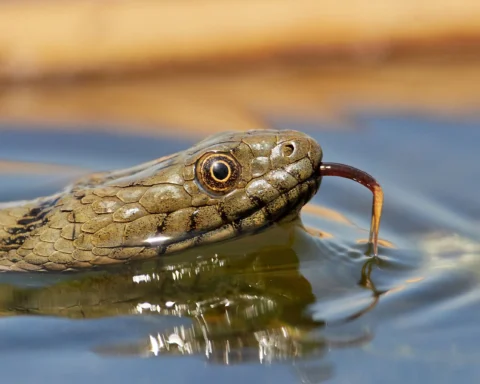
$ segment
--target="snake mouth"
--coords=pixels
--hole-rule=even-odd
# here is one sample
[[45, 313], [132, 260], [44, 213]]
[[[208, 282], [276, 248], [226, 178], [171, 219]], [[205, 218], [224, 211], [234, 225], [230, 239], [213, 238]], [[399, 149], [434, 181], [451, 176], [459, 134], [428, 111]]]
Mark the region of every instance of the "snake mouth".
[[244, 235], [257, 233], [285, 219], [297, 217], [301, 209], [316, 193], [320, 185], [321, 178], [317, 173], [313, 173], [310, 177], [288, 190], [281, 193], [275, 198], [269, 202], [257, 205], [254, 210], [245, 212], [241, 217], [231, 222], [203, 232], [193, 232], [178, 238], [168, 238], [162, 239], [155, 244], [149, 244], [158, 248], [159, 255], [174, 253], [196, 246], [208, 244], [227, 240]]

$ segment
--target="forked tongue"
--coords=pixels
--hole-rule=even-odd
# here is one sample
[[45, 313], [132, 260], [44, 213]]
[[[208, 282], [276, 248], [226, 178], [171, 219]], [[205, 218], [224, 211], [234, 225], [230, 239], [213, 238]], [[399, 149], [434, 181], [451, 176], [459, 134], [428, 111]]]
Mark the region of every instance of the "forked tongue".
[[378, 256], [378, 236], [383, 203], [383, 192], [381, 187], [378, 183], [372, 176], [365, 172], [351, 166], [337, 163], [328, 163], [322, 162], [320, 168], [321, 176], [335, 176], [350, 179], [363, 185], [369, 189], [373, 194], [372, 212], [371, 223], [369, 238], [369, 245], [373, 246], [373, 250], [374, 256]]

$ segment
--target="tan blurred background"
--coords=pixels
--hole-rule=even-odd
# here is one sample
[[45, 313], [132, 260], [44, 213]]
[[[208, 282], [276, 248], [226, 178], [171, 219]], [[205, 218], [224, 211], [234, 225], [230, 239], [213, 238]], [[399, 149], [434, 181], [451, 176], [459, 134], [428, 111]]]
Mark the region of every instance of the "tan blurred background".
[[327, 122], [329, 127], [355, 127], [347, 118], [356, 111], [378, 111], [410, 112], [449, 116], [478, 116], [480, 101], [480, 0], [385, 0], [377, 2], [362, 0], [331, 1], [327, 0], [185, 0], [89, 1], [88, 0], [0, 1], [0, 122], [50, 124], [51, 128], [66, 129], [85, 122], [82, 129], [135, 130], [148, 132], [202, 134], [211, 131], [268, 126], [268, 116], [276, 116]]

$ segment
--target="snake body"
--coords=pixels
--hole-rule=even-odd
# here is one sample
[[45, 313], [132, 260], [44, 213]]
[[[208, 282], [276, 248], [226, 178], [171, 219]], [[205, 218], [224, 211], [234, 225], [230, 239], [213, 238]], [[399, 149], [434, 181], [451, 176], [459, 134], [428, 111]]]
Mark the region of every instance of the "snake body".
[[87, 269], [100, 265], [129, 262], [174, 252], [198, 245], [220, 241], [259, 231], [286, 217], [296, 216], [303, 205], [317, 192], [321, 179], [319, 168], [323, 152], [316, 141], [303, 133], [292, 131], [261, 130], [245, 132], [226, 132], [209, 137], [191, 148], [135, 167], [117, 171], [93, 174], [78, 181], [57, 194], [29, 201], [0, 204], [0, 271], [58, 271]]

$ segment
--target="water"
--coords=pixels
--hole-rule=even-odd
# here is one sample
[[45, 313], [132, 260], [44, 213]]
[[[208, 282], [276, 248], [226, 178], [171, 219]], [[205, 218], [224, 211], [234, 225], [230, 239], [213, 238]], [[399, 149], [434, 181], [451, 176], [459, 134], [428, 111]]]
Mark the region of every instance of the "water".
[[[475, 383], [480, 364], [480, 284], [480, 210], [477, 196], [480, 189], [479, 121], [442, 120], [421, 116], [363, 115], [357, 119], [362, 129], [347, 131], [323, 131], [316, 122], [270, 121], [275, 128], [298, 128], [314, 136], [323, 145], [325, 161], [347, 163], [373, 174], [384, 188], [385, 204], [380, 236], [382, 243], [379, 262], [365, 256], [372, 196], [365, 188], [345, 179], [325, 178], [319, 192], [301, 217], [308, 232], [298, 223], [277, 226], [261, 234], [218, 245], [195, 249], [141, 266], [69, 275], [0, 275], [0, 366], [4, 382], [91, 382], [146, 383], [162, 381], [180, 382], [339, 383], [406, 382]], [[0, 151], [3, 160], [44, 164], [1, 175], [0, 200], [26, 199], [55, 192], [81, 173], [130, 166], [190, 146], [197, 138], [171, 138], [92, 133], [73, 133], [3, 126], [0, 131]], [[51, 168], [49, 164], [62, 164], [65, 168]]]

